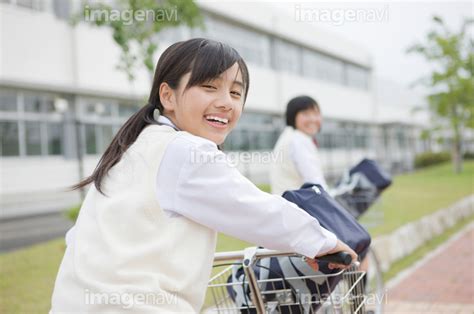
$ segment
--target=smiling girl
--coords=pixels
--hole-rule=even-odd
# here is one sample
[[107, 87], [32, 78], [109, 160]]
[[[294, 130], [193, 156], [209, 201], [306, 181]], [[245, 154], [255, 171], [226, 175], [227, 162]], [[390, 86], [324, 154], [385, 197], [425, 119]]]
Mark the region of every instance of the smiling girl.
[[[311, 258], [327, 253], [348, 251], [356, 258], [355, 253], [301, 209], [280, 197], [264, 193], [231, 166], [218, 148], [239, 120], [248, 93], [249, 77], [245, 62], [234, 49], [221, 43], [205, 39], [193, 39], [174, 44], [164, 51], [158, 62], [148, 104], [135, 114], [123, 125], [102, 157], [92, 175], [78, 184], [76, 188], [92, 184], [83, 203], [76, 225], [66, 235], [67, 248], [58, 273], [52, 298], [52, 312], [116, 312], [128, 310], [134, 312], [198, 312], [202, 306], [215, 250], [217, 231], [272, 249], [293, 251]], [[196, 153], [216, 158], [195, 160]]]
[[322, 168], [317, 146], [315, 141], [315, 135], [320, 131], [322, 120], [320, 108], [317, 102], [312, 98], [308, 96], [299, 96], [290, 100], [287, 105], [286, 114], [285, 112], [287, 126], [280, 136], [275, 146], [273, 153], [278, 154], [282, 156], [281, 162], [272, 164], [270, 172], [271, 193], [281, 195], [286, 191], [299, 189], [306, 182], [319, 184], [325, 189], [327, 189], [327, 184], [323, 174]]

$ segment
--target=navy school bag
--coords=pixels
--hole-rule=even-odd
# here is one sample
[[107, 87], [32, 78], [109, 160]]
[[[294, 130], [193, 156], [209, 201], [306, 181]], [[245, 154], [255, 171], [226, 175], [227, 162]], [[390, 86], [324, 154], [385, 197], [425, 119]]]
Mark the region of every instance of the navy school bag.
[[[318, 296], [328, 296], [343, 276], [329, 277], [328, 284], [322, 278], [313, 278], [297, 280], [287, 280], [283, 278], [328, 274], [338, 272], [338, 270], [329, 270], [327, 262], [318, 262], [320, 271], [315, 272], [299, 257], [274, 257], [261, 259], [254, 268], [256, 276], [259, 280], [279, 278], [283, 279], [273, 283], [267, 283], [260, 286], [263, 291], [273, 291], [291, 288], [291, 295], [265, 294], [266, 302], [278, 301], [282, 303], [300, 303], [296, 305], [280, 305], [278, 309], [279, 313], [307, 313], [316, 311], [324, 301]], [[296, 204], [319, 221], [320, 225], [332, 232], [355, 251], [361, 259], [367, 254], [371, 240], [370, 236], [366, 230], [359, 224], [355, 218], [336, 201], [319, 185], [307, 183], [297, 190], [287, 191], [283, 194], [284, 198]], [[228, 282], [240, 284], [228, 286], [228, 293], [237, 306], [242, 308], [241, 313], [257, 313], [248, 307], [252, 306], [250, 291], [242, 266], [235, 266], [232, 271], [232, 275], [228, 278]], [[310, 305], [308, 299], [315, 304]]]
[[376, 161], [368, 159], [364, 159], [346, 173], [345, 173], [336, 188], [333, 194], [336, 200], [354, 216], [357, 218], [367, 211], [370, 207], [378, 198], [382, 192], [392, 184], [391, 176], [382, 169]]
[[367, 158], [360, 161], [357, 165], [350, 169], [349, 174], [353, 175], [357, 173], [360, 173], [366, 176], [369, 181], [379, 190], [383, 190], [390, 186], [392, 182], [391, 176], [383, 170], [377, 162], [373, 160]]

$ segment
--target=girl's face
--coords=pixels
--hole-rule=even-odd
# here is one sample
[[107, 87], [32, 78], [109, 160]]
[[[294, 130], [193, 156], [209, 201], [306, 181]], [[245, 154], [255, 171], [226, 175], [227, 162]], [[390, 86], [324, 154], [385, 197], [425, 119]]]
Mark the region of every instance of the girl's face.
[[164, 115], [168, 117], [179, 129], [210, 140], [219, 145], [223, 143], [226, 137], [235, 126], [240, 118], [242, 112], [244, 96], [244, 88], [241, 74], [237, 63], [224, 72], [218, 77], [202, 84], [185, 89], [190, 77], [191, 73], [188, 73], [181, 78], [178, 88], [175, 90], [171, 89], [167, 83], [162, 83], [160, 87], [160, 99], [164, 109]]
[[321, 122], [322, 120], [320, 112], [316, 107], [312, 107], [305, 110], [298, 112], [295, 118], [295, 125], [297, 129], [308, 135], [312, 136], [316, 135], [319, 131], [321, 126]]

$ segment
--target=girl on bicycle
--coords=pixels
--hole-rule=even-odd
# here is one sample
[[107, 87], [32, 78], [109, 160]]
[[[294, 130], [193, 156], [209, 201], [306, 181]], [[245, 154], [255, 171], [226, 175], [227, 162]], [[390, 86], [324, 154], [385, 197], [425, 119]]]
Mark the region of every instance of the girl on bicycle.
[[286, 127], [276, 143], [273, 153], [281, 157], [280, 162], [273, 164], [270, 171], [271, 193], [281, 195], [287, 190], [294, 190], [298, 189], [306, 182], [317, 183], [327, 190], [327, 185], [323, 174], [322, 167], [315, 138], [315, 135], [321, 130], [321, 113], [318, 103], [312, 98], [308, 96], [300, 96], [292, 99], [288, 102], [286, 112]]
[[67, 248], [58, 273], [52, 298], [52, 312], [105, 312], [110, 311], [199, 312], [202, 305], [212, 265], [217, 231], [272, 249], [292, 251], [311, 258], [328, 253], [347, 251], [356, 259], [356, 254], [330, 232], [321, 227], [317, 221], [295, 205], [278, 196], [264, 193], [237, 171], [218, 147], [237, 123], [242, 112], [249, 88], [249, 78], [247, 66], [236, 50], [222, 43], [204, 39], [193, 39], [173, 44], [162, 54], [158, 62], [148, 103], [123, 125], [105, 152], [91, 176], [79, 183], [76, 189], [91, 184], [83, 204], [76, 224], [66, 237]]

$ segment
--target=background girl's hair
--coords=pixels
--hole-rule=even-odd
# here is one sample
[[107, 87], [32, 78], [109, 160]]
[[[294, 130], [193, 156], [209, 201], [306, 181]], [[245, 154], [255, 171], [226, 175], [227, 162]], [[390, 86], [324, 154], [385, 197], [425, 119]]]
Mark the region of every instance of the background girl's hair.
[[159, 59], [155, 71], [152, 87], [147, 104], [128, 119], [115, 136], [99, 161], [92, 175], [72, 186], [72, 190], [84, 187], [93, 182], [96, 189], [104, 195], [101, 184], [110, 169], [119, 162], [123, 154], [135, 141], [140, 133], [146, 126], [157, 123], [153, 117], [155, 108], [162, 113], [164, 109], [160, 100], [159, 91], [160, 85], [165, 81], [172, 89], [177, 89], [181, 78], [187, 73], [192, 72], [185, 90], [215, 78], [237, 63], [242, 76], [244, 87], [243, 99], [245, 104], [249, 86], [249, 74], [245, 62], [235, 49], [225, 44], [212, 40], [200, 38], [196, 38], [175, 43], [165, 50]]
[[320, 112], [320, 108], [317, 102], [312, 98], [308, 96], [299, 96], [290, 100], [287, 105], [286, 114], [285, 112], [286, 120], [286, 125], [296, 128], [296, 117], [298, 112], [306, 110], [310, 108], [316, 108]]

